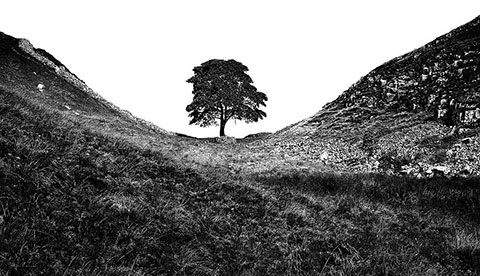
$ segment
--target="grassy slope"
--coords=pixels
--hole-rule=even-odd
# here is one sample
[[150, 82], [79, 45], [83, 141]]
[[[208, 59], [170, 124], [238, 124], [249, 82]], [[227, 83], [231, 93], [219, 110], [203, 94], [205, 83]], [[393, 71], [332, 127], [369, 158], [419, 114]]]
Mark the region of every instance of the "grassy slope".
[[[10, 275], [148, 275], [156, 274], [187, 275], [424, 275], [427, 271], [433, 275], [473, 275], [479, 271], [479, 187], [476, 180], [418, 180], [370, 175], [339, 175], [309, 171], [285, 170], [288, 166], [277, 160], [268, 160], [270, 152], [255, 153], [263, 158], [249, 160], [252, 145], [222, 146], [185, 140], [169, 145], [183, 152], [178, 154], [186, 164], [198, 170], [185, 169], [161, 153], [165, 138], [158, 137], [158, 147], [147, 150], [139, 141], [154, 139], [143, 135], [132, 141], [127, 132], [115, 136], [80, 123], [76, 118], [35, 103], [9, 91], [1, 90], [0, 95], [1, 207], [0, 273]], [[264, 169], [250, 169], [250, 162], [264, 163]], [[198, 148], [204, 149], [207, 155], [197, 155]]]
[[[0, 58], [0, 274], [14, 275], [373, 275], [474, 275], [480, 272], [480, 249], [479, 226], [480, 209], [478, 179], [416, 179], [364, 174], [338, 174], [333, 172], [337, 164], [325, 165], [316, 158], [324, 145], [320, 136], [308, 143], [278, 139], [233, 145], [219, 145], [193, 139], [173, 137], [150, 129], [91, 99], [33, 60], [26, 61], [24, 56], [11, 53]], [[334, 126], [333, 130], [340, 133], [345, 116], [338, 116]], [[45, 84], [45, 93], [38, 93], [35, 86], [40, 82]]]

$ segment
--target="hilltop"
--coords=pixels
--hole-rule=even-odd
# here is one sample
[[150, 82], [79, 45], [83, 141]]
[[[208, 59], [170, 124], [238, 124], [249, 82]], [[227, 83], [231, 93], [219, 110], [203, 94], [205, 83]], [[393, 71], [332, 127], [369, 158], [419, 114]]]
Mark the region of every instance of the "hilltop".
[[[379, 155], [389, 147], [398, 150], [409, 150], [409, 141], [398, 145], [399, 135], [419, 135], [426, 147], [446, 149], [449, 143], [461, 142], [459, 151], [471, 156], [478, 139], [471, 131], [452, 131], [453, 127], [435, 119], [429, 111], [397, 110], [384, 111], [384, 106], [347, 105], [338, 100], [312, 117], [276, 133], [248, 137], [239, 143], [219, 144], [190, 137], [180, 137], [133, 116], [103, 99], [46, 50], [35, 49], [28, 41], [0, 33], [0, 274], [5, 275], [477, 275], [480, 271], [479, 257], [480, 191], [478, 180], [472, 173], [463, 178], [416, 178], [380, 173], [372, 164], [380, 160]], [[439, 133], [452, 138], [437, 145], [435, 138], [424, 139]], [[470, 139], [463, 143], [458, 134]]]

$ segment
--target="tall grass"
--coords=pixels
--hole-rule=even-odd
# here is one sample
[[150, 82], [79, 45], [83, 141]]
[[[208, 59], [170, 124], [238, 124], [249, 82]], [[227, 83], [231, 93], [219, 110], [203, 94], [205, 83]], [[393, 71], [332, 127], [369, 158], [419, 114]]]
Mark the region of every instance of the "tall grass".
[[[141, 147], [122, 136], [91, 129], [79, 121], [1, 89], [0, 94], [0, 274], [5, 275], [429, 275], [474, 275], [480, 272], [478, 244], [479, 192], [478, 179], [442, 179], [420, 180], [372, 175], [341, 175], [290, 171], [266, 172], [250, 176], [232, 172], [225, 168], [196, 166], [202, 173], [181, 166], [160, 152], [160, 148]], [[213, 156], [209, 162], [223, 162], [228, 159]]]
[[390, 176], [378, 174], [345, 174], [289, 172], [284, 174], [275, 172], [269, 175], [254, 175], [255, 180], [273, 188], [279, 193], [284, 193], [286, 197], [303, 197], [306, 205], [319, 216], [316, 222], [323, 224], [334, 221], [344, 235], [343, 242], [356, 249], [362, 259], [368, 263], [352, 265], [358, 273], [360, 266], [364, 274], [405, 275], [423, 275], [430, 269], [439, 275], [455, 274], [460, 275], [474, 275], [480, 271], [480, 253], [478, 243], [480, 224], [480, 178], [442, 178], [418, 179], [410, 177]]

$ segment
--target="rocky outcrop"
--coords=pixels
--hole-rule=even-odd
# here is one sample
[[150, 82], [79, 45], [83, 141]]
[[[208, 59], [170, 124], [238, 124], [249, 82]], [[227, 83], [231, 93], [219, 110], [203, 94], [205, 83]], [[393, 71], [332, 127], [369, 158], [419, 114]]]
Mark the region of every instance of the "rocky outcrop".
[[264, 144], [287, 158], [297, 158], [299, 163], [305, 162], [326, 165], [330, 168], [352, 172], [376, 172], [408, 175], [412, 177], [457, 176], [480, 175], [480, 112], [480, 16], [472, 21], [422, 47], [379, 66], [363, 77], [337, 98], [311, 117], [285, 128], [270, 136]]
[[448, 125], [456, 125], [464, 127], [474, 127], [480, 124], [480, 16], [469, 23], [464, 25], [424, 46], [409, 53], [394, 59], [378, 67], [362, 78], [334, 101], [326, 105], [324, 109], [336, 109], [356, 106], [397, 111], [429, 112], [439, 120]]

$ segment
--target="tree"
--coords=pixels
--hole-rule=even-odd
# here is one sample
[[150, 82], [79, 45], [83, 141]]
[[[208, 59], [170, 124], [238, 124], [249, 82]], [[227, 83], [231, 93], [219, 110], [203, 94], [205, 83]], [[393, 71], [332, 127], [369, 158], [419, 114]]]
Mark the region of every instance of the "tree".
[[193, 68], [194, 76], [186, 81], [193, 84], [193, 93], [194, 95], [192, 103], [187, 106], [186, 110], [191, 118], [190, 124], [196, 124], [203, 127], [220, 124], [220, 136], [225, 136], [225, 125], [231, 119], [244, 121], [248, 123], [255, 122], [266, 117], [266, 113], [259, 109], [261, 105], [266, 106], [267, 97], [264, 93], [260, 92], [252, 85], [253, 81], [247, 73], [248, 69], [245, 65], [232, 59], [226, 60], [213, 59]]

